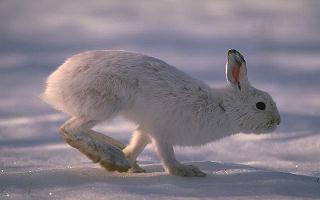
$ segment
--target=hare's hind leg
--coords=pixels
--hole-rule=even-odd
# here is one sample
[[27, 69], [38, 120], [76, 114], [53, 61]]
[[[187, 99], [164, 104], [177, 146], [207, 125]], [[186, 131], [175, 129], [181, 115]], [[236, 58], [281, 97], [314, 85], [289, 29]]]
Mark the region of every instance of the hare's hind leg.
[[151, 142], [149, 135], [140, 127], [135, 130], [129, 143], [128, 146], [123, 149], [123, 153], [124, 153], [127, 159], [131, 166], [131, 167], [129, 170], [130, 172], [137, 173], [145, 172], [145, 170], [138, 165], [136, 159], [138, 156], [144, 149], [147, 144]]
[[82, 118], [74, 117], [76, 118], [72, 118], [63, 124], [60, 129], [60, 132], [63, 136], [66, 142], [73, 147], [77, 149], [84, 154], [95, 163], [99, 162], [101, 166], [105, 168], [110, 171], [116, 171], [123, 172], [127, 171], [131, 166], [122, 152], [124, 145], [117, 141], [111, 138], [100, 133], [96, 132], [90, 129], [98, 122], [93, 120], [89, 120]]

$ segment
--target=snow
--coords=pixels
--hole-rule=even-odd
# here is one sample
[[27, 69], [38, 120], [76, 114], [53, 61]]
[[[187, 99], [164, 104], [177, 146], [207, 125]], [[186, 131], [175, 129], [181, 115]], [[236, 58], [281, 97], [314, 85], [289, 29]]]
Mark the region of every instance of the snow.
[[[319, 2], [298, 0], [288, 2], [270, 1], [173, 1], [167, 2], [138, 0], [133, 2], [103, 1], [58, 1], [24, 2], [7, 0], [0, 2], [0, 151], [0, 199], [282, 199], [320, 199], [320, 87], [319, 80], [320, 74], [319, 57], [320, 49]], [[103, 170], [99, 165], [91, 163], [86, 157], [64, 143], [57, 130], [67, 116], [50, 108], [39, 99], [39, 95], [43, 89], [46, 76], [72, 54], [91, 49], [121, 49], [142, 52], [162, 59], [195, 77], [204, 81], [213, 86], [224, 84], [224, 65], [228, 48], [236, 48], [246, 56], [248, 64], [248, 76], [253, 85], [269, 92], [277, 102], [283, 122], [274, 133], [262, 135], [246, 134], [239, 134], [216, 141], [201, 147], [176, 147], [176, 154], [179, 160], [187, 164], [194, 164], [207, 173], [206, 178], [187, 178], [165, 175], [153, 147], [149, 145], [139, 158], [139, 162], [148, 172], [141, 174], [113, 173]], [[129, 140], [131, 131], [137, 126], [118, 117], [112, 122], [98, 125], [95, 129], [125, 142]]]

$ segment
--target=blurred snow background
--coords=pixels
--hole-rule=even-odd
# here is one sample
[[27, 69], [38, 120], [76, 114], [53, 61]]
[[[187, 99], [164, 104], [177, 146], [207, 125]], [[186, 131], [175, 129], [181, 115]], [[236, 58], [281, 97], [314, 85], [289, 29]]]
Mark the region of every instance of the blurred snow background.
[[[225, 1], [194, 1], [190, 0], [162, 1], [119, 1], [115, 0], [101, 1], [96, 0], [88, 1], [37, 0], [33, 1], [3, 0], [0, 3], [0, 199], [167, 199], [210, 198], [221, 199], [290, 199], [294, 198], [311, 199], [320, 198], [320, 59], [320, 2], [315, 0]], [[202, 80], [213, 86], [224, 85], [224, 69], [226, 51], [230, 48], [235, 48], [244, 54], [248, 63], [248, 75], [252, 84], [271, 93], [278, 105], [282, 118], [282, 124], [274, 133], [260, 136], [240, 134], [214, 142], [202, 147], [176, 149], [178, 158], [183, 162], [194, 163], [209, 174], [205, 179], [188, 179], [167, 176], [163, 173], [156, 155], [150, 145], [139, 159], [149, 173], [136, 175], [111, 173], [105, 171], [95, 164], [91, 164], [85, 157], [64, 143], [57, 130], [67, 116], [52, 109], [41, 101], [38, 96], [43, 89], [46, 77], [69, 56], [83, 51], [97, 49], [119, 49], [139, 52], [157, 57]], [[135, 125], [117, 118], [113, 123], [98, 125], [96, 129], [123, 141], [127, 142]]]

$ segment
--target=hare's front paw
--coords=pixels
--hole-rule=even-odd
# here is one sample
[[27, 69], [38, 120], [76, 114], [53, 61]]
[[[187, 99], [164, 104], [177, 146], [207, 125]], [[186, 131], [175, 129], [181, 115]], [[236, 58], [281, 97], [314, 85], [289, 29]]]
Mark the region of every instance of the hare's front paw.
[[179, 165], [172, 167], [171, 166], [168, 170], [169, 174], [180, 176], [187, 177], [205, 177], [206, 175], [205, 173], [200, 170], [196, 167], [191, 165], [185, 165], [179, 164]]

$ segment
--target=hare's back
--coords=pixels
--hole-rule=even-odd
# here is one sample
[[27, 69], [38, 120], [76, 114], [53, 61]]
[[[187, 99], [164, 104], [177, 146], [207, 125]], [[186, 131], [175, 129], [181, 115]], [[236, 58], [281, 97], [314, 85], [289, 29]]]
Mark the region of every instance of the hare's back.
[[174, 97], [182, 97], [187, 92], [192, 93], [191, 90], [198, 90], [199, 86], [198, 82], [179, 70], [158, 59], [140, 54], [122, 51], [89, 51], [71, 57], [53, 73], [48, 77], [46, 90], [43, 95], [45, 101], [57, 109], [61, 110], [72, 115], [88, 115], [92, 118], [106, 118], [124, 109], [133, 105], [137, 96], [144, 98], [149, 98], [148, 102], [158, 101], [162, 101], [161, 98], [166, 98], [165, 96], [170, 95]]
[[[72, 79], [80, 78], [81, 81], [87, 80], [85, 86], [97, 87], [102, 86], [101, 90], [112, 87], [124, 87], [134, 91], [139, 90], [139, 92], [156, 93], [163, 91], [173, 92], [183, 88], [197, 89], [202, 86], [206, 87], [203, 83], [192, 78], [180, 70], [159, 59], [141, 54], [123, 51], [91, 51], [76, 55], [67, 60], [65, 64], [61, 67], [71, 71]], [[121, 85], [117, 85], [118, 82]]]

